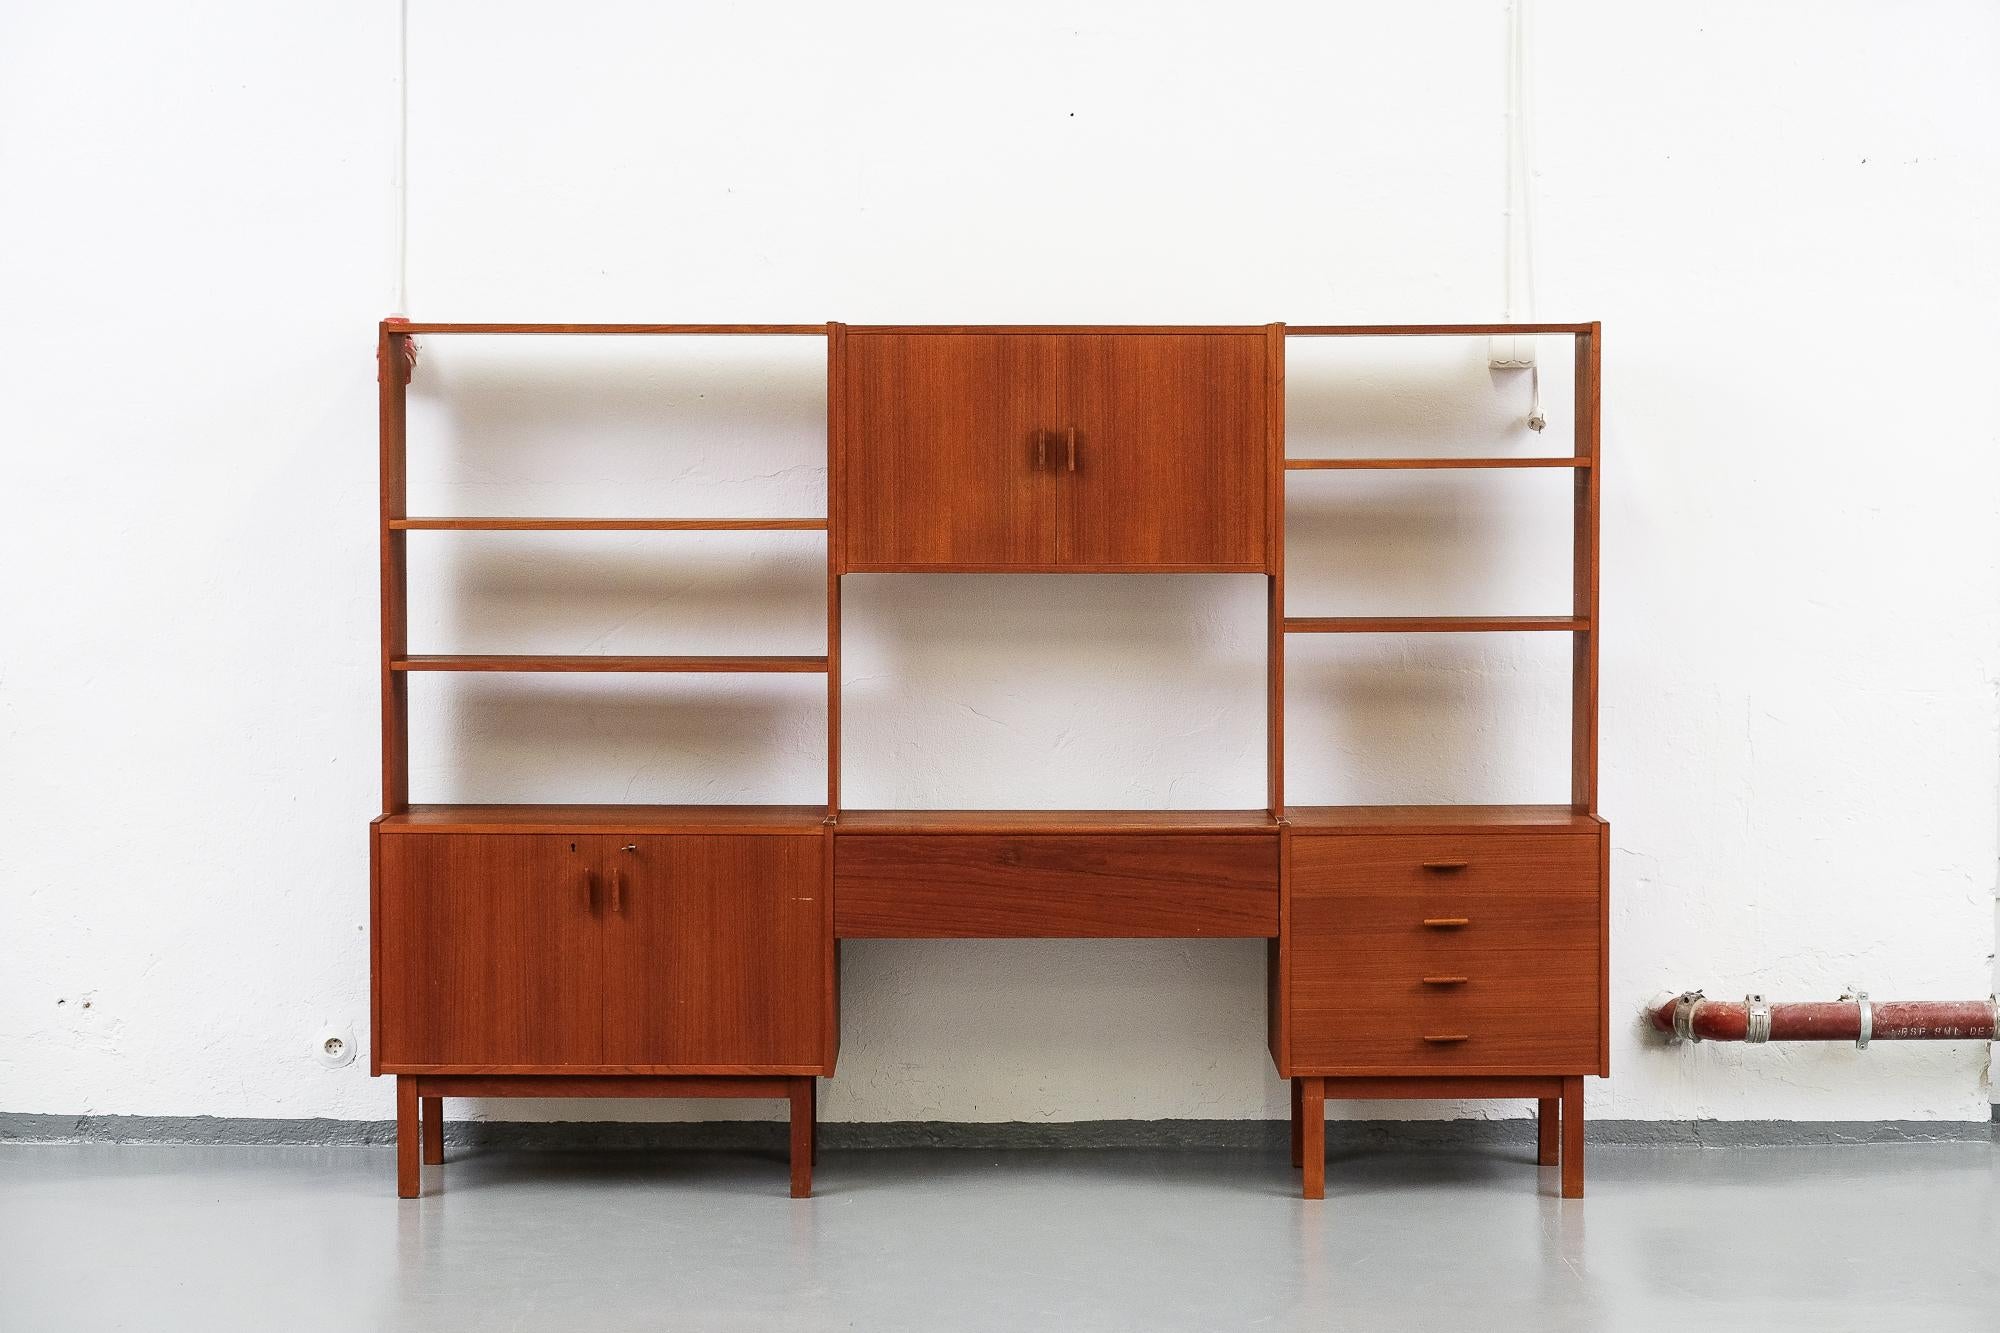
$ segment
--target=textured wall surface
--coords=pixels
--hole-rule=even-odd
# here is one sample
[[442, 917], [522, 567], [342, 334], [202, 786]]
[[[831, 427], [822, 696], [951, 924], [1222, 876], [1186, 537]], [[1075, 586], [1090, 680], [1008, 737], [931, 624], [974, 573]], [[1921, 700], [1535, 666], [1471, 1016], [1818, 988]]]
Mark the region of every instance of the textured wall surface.
[[[1613, 1080], [1589, 1089], [1595, 1112], [1629, 1118], [1974, 1119], [1987, 1114], [1984, 1047], [1664, 1049], [1639, 1032], [1638, 1006], [1657, 989], [1961, 998], [1991, 989], [2000, 761], [2000, 472], [1991, 386], [2000, 347], [1999, 13], [1987, 4], [1690, 4], [1662, 10], [1543, 0], [1538, 19], [1540, 313], [1606, 321], [1603, 807], [1614, 822]], [[10, 513], [0, 528], [0, 938], [0, 1111], [380, 1118], [389, 1086], [311, 1058], [323, 1024], [367, 1025], [365, 823], [377, 811], [372, 324], [392, 301], [393, 4], [11, 7], [0, 21], [0, 380]], [[418, 318], [934, 321], [1430, 321], [1500, 315], [1504, 6], [1046, 4], [735, 7], [412, 0], [410, 294]], [[849, 804], [1243, 806], [1262, 800], [1262, 587], [1255, 578], [852, 578], [845, 641]], [[866, 943], [846, 948], [844, 1058], [821, 1103], [830, 1119], [1046, 1120], [1278, 1116], [1285, 1100], [1263, 1047], [1263, 949], [1252, 942]], [[413, 393], [413, 509], [455, 513], [819, 513], [825, 501], [819, 344], [428, 342]], [[418, 799], [819, 800], [825, 705], [817, 680], [490, 678], [415, 684]], [[824, 634], [818, 535], [412, 535], [416, 649], [815, 652]], [[1289, 783], [1297, 801], [1554, 800], [1564, 793], [1566, 642], [1528, 635], [1300, 643], [1291, 660]], [[1303, 477], [1289, 508], [1294, 611], [1539, 612], [1566, 596], [1566, 474]], [[1550, 439], [1529, 436], [1522, 377], [1489, 374], [1480, 344], [1294, 346], [1289, 401], [1293, 453], [1565, 452], [1567, 375], [1549, 366]], [[502, 1113], [707, 1116], [715, 1107], [570, 1105]], [[1517, 1114], [1523, 1107], [1340, 1107], [1336, 1115]]]

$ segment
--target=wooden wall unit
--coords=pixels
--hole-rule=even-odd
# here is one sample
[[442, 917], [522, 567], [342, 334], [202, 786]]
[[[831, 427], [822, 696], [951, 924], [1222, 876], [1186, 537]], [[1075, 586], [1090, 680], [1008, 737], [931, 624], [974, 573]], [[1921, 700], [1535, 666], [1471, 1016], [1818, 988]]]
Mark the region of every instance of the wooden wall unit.
[[[441, 1099], [450, 1096], [734, 1096], [783, 1098], [791, 1108], [792, 1193], [810, 1194], [816, 1078], [833, 1075], [839, 1047], [839, 938], [1249, 937], [1269, 940], [1269, 1050], [1292, 1091], [1293, 1151], [1308, 1198], [1324, 1192], [1323, 1105], [1328, 1098], [1512, 1097], [1537, 1103], [1541, 1161], [1559, 1165], [1562, 1195], [1582, 1194], [1582, 1078], [1608, 1075], [1608, 827], [1596, 811], [1600, 333], [1598, 325], [1123, 327], [413, 324], [391, 320], [380, 327], [383, 810], [371, 828], [374, 1072], [398, 1079], [398, 1192], [411, 1197], [442, 1154]], [[853, 811], [840, 803], [841, 577], [847, 572], [1246, 573], [1268, 582], [1267, 807], [1254, 811]], [[827, 347], [828, 507], [826, 517], [585, 519], [416, 517], [407, 513], [405, 395], [418, 333], [823, 336]], [[411, 671], [825, 672], [828, 679], [828, 790], [823, 806], [412, 806], [407, 755]], [[406, 635], [406, 532], [414, 531], [824, 530], [829, 638], [825, 655], [697, 657], [412, 654]], [[1570, 796], [1567, 805], [1343, 807], [1290, 805], [1284, 787], [1285, 642], [1293, 633], [1563, 632], [1573, 637]], [[1284, 486], [1288, 471], [1568, 468], [1575, 477], [1574, 595], [1568, 608], [1526, 616], [1288, 617], [1284, 576]], [[1569, 454], [1549, 458], [1287, 459], [1284, 444], [1284, 351], [1290, 337], [1502, 336], [1567, 336], [1575, 342], [1575, 436]]]

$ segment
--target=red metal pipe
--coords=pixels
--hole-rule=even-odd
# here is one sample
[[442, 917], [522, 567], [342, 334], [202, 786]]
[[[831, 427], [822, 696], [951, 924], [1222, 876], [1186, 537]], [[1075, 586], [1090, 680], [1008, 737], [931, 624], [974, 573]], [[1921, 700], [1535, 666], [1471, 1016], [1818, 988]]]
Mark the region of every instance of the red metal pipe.
[[1712, 1001], [1696, 991], [1656, 1002], [1648, 1008], [1653, 1027], [1681, 1041], [1849, 1041], [1863, 1047], [1876, 1040], [2000, 1040], [2000, 1007], [1993, 998], [1973, 1001], [1870, 1001], [1865, 994], [1830, 1002], [1765, 1003], [1756, 995], [1741, 1001]]

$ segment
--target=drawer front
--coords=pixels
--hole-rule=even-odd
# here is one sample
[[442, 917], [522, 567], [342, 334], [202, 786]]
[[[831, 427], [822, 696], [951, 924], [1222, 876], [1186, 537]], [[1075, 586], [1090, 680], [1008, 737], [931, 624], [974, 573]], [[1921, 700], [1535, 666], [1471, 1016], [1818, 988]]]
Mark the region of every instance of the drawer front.
[[847, 834], [835, 838], [835, 934], [848, 938], [1214, 937], [1273, 937], [1278, 928], [1278, 847], [1276, 835], [1120, 834], [1087, 835]]
[[1294, 1064], [1300, 1068], [1382, 1073], [1466, 1072], [1577, 1073], [1599, 1066], [1601, 900], [1596, 836], [1506, 834], [1479, 836], [1298, 837], [1293, 844], [1292, 964]]

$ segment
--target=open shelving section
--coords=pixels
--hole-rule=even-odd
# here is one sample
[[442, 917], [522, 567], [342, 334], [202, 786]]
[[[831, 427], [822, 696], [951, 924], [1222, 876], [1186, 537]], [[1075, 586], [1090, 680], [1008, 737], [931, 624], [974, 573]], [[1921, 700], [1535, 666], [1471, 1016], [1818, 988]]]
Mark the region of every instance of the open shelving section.
[[[1554, 632], [1572, 634], [1570, 812], [1580, 815], [1595, 814], [1597, 782], [1599, 635], [1600, 420], [1601, 324], [1534, 323], [1394, 326], [1336, 325], [1287, 326], [1286, 338], [1467, 337], [1567, 336], [1571, 339], [1574, 362], [1571, 453], [1558, 457], [1284, 458], [1274, 480], [1281, 515], [1289, 472], [1348, 472], [1504, 469], [1568, 469], [1574, 473], [1570, 612], [1566, 615], [1293, 616], [1284, 610], [1283, 544], [1279, 541], [1272, 593], [1271, 672], [1274, 810], [1283, 810], [1290, 823], [1312, 823], [1316, 807], [1293, 807], [1283, 804], [1282, 741], [1285, 636], [1295, 634], [1400, 634]], [[1448, 821], [1456, 806], [1427, 807], [1439, 821]], [[1536, 809], [1542, 807], [1465, 807], [1471, 809]]]

